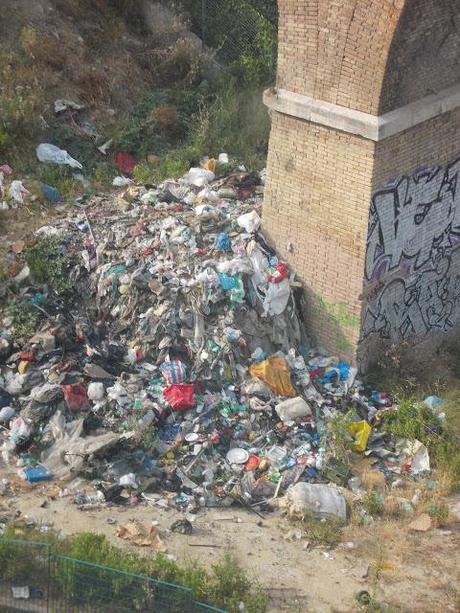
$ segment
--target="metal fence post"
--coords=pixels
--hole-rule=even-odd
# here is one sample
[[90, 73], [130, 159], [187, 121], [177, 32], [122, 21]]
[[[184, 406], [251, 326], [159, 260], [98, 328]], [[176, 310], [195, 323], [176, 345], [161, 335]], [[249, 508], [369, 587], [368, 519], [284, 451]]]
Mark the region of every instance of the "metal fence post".
[[50, 599], [51, 583], [51, 547], [49, 544], [48, 549], [48, 575], [47, 596], [47, 603], [46, 607], [47, 613], [50, 613], [50, 603], [51, 597]]

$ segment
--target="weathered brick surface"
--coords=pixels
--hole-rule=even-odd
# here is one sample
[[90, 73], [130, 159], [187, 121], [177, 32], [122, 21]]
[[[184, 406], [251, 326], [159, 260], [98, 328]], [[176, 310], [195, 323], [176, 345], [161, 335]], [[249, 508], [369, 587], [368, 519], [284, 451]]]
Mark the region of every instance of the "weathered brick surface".
[[279, 32], [278, 87], [351, 108], [374, 114], [385, 112], [458, 82], [460, 63], [460, 20], [458, 0], [279, 0], [280, 21]]
[[329, 350], [339, 349], [342, 354], [351, 356], [359, 334], [360, 303], [358, 298], [362, 288], [363, 263], [366, 243], [369, 202], [371, 197], [374, 144], [360, 137], [338, 132], [274, 112], [268, 164], [269, 181], [267, 186], [263, 214], [264, 231], [275, 241], [279, 251], [299, 274], [306, 287], [309, 307], [306, 320], [314, 322], [309, 331], [315, 340]]
[[406, 3], [393, 38], [386, 67], [379, 107], [379, 115], [458, 83], [460, 72], [460, 5], [458, 0], [412, 0]]
[[[263, 214], [264, 230], [301, 278], [306, 288], [308, 308], [307, 319], [313, 339], [328, 350], [353, 360], [359, 337], [364, 359], [373, 359], [380, 346], [398, 335], [395, 330], [385, 339], [380, 326], [389, 330], [380, 302], [382, 286], [370, 286], [366, 274], [366, 252], [369, 259], [369, 222], [373, 220], [372, 195], [393, 178], [405, 177], [420, 208], [437, 185], [415, 171], [421, 166], [439, 165], [441, 173], [449, 172], [447, 164], [455, 159], [460, 123], [460, 112], [451, 112], [377, 144], [359, 137], [274, 112], [268, 162], [268, 177]], [[460, 81], [459, 63], [460, 9], [456, 0], [279, 0], [280, 18], [277, 87], [376, 115], [392, 110]], [[457, 299], [452, 295], [453, 280], [431, 274], [432, 282], [447, 283], [450, 288], [436, 304], [426, 304], [422, 322], [399, 321], [394, 312], [392, 324], [410, 329], [410, 325], [430, 327], [430, 335], [451, 333], [448, 310]], [[407, 250], [411, 253], [433, 236], [419, 215], [415, 224], [426, 229], [415, 234], [408, 214], [403, 223], [407, 231]], [[406, 285], [391, 285], [388, 291], [389, 300], [404, 301], [408, 283], [416, 277], [403, 280]], [[444, 213], [440, 205], [423, 214], [439, 227]], [[417, 289], [426, 299], [435, 290], [426, 283]], [[437, 196], [447, 208], [457, 206], [441, 191]], [[439, 257], [451, 257], [450, 271], [457, 265], [450, 252], [438, 252]], [[371, 335], [364, 340], [360, 325], [372, 327]], [[443, 241], [452, 241], [452, 235], [443, 231]], [[373, 309], [371, 319], [365, 317], [368, 305]], [[386, 195], [388, 212], [394, 204]], [[400, 269], [396, 265], [391, 275], [397, 276]], [[376, 325], [372, 318], [382, 315]]]

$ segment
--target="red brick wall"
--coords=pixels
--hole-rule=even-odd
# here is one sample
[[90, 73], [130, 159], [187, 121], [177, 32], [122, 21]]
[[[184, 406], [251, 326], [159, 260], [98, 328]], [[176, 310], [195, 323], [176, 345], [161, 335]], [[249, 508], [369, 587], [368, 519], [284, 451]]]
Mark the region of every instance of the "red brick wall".
[[[362, 299], [371, 199], [374, 191], [394, 176], [411, 176], [417, 166], [435, 164], [444, 165], [454, 156], [459, 134], [459, 112], [450, 113], [379, 143], [333, 129], [273, 112], [263, 219], [264, 230], [303, 281], [307, 295], [309, 331], [313, 339], [330, 351], [354, 360], [361, 325], [360, 318], [367, 305]], [[280, 21], [277, 87], [317, 99], [375, 115], [391, 110], [460, 81], [459, 60], [460, 13], [457, 0], [279, 0]], [[371, 356], [370, 343], [363, 343], [363, 356]]]
[[387, 56], [403, 5], [405, 0], [279, 0], [280, 25], [279, 30], [278, 87], [344, 106], [371, 113], [376, 112], [379, 106], [380, 94], [385, 73]]
[[266, 192], [263, 214], [264, 230], [276, 244], [278, 250], [300, 276], [307, 290], [308, 306], [307, 321], [314, 322], [309, 331], [314, 340], [329, 350], [351, 357], [359, 334], [359, 321], [361, 306], [358, 298], [361, 293], [369, 203], [371, 195], [374, 143], [359, 137], [335, 131], [274, 112], [268, 164], [269, 180]]

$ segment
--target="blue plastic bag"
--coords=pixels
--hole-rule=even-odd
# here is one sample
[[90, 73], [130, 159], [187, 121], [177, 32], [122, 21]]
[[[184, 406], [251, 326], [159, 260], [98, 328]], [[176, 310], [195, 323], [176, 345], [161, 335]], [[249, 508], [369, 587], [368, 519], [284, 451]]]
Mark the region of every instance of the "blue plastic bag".
[[219, 234], [216, 240], [216, 246], [218, 250], [223, 251], [230, 251], [231, 249], [231, 240], [227, 234], [227, 233], [224, 232]]

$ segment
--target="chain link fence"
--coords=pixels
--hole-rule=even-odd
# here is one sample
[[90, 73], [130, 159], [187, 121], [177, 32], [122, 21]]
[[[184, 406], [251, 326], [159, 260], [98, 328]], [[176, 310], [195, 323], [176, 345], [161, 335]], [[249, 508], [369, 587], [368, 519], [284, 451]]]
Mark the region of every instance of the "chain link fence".
[[127, 613], [135, 611], [146, 613], [154, 612], [163, 613], [193, 613], [204, 612], [225, 613], [225, 611], [194, 600], [192, 591], [188, 588], [138, 575], [55, 554], [48, 544], [17, 540], [0, 539], [0, 611], [32, 611], [46, 613]]
[[204, 44], [216, 51], [216, 59], [223, 63], [230, 63], [239, 59], [243, 56], [256, 56], [262, 51], [264, 46], [276, 38], [276, 26], [249, 2], [245, 0], [202, 0], [202, 15], [201, 19], [202, 37]]
[[276, 0], [178, 0], [180, 6], [190, 19], [192, 30], [200, 37], [207, 48], [213, 50], [217, 61], [225, 65], [237, 60], [244, 56], [258, 57], [262, 54], [266, 55], [269, 62], [276, 54], [277, 26], [278, 17], [277, 4]]

